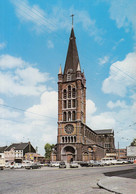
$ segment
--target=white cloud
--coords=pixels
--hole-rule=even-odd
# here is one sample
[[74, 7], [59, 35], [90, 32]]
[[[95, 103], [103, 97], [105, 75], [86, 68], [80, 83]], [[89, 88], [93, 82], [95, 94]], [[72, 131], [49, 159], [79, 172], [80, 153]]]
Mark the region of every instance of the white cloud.
[[4, 104], [4, 100], [0, 98], [0, 104], [4, 105], [2, 104]]
[[35, 105], [32, 107], [28, 109], [27, 110], [25, 114], [26, 114], [27, 118], [33, 119], [33, 118], [37, 119], [35, 118], [39, 119], [40, 118], [36, 116], [38, 115], [33, 115], [28, 112], [39, 113], [37, 114], [42, 115], [44, 116], [45, 114], [45, 117], [47, 116], [47, 118], [46, 118], [43, 119], [48, 120], [50, 116], [50, 118], [57, 118], [58, 100], [58, 93], [55, 91], [51, 91], [49, 92], [47, 91], [43, 93], [41, 97], [40, 104], [36, 105]]
[[[56, 143], [57, 139], [57, 105], [58, 99], [57, 95], [58, 95], [56, 91], [51, 91], [49, 92], [44, 92], [41, 97], [40, 99], [40, 103], [29, 108], [24, 112], [18, 113], [18, 111], [10, 111], [5, 107], [0, 108], [0, 113], [2, 118], [4, 118], [0, 120], [1, 146], [2, 144], [6, 144], [6, 142], [11, 143], [24, 141], [22, 142], [27, 142], [30, 140], [34, 147], [38, 146], [39, 149], [38, 149], [41, 154], [44, 154], [44, 147], [45, 143], [49, 142], [50, 143]], [[7, 136], [8, 133], [8, 138]]]
[[7, 54], [3, 55], [1, 55], [0, 58], [0, 68], [5, 69], [10, 69], [18, 67], [20, 68], [25, 66], [29, 64], [28, 63], [24, 61], [20, 58], [17, 58]]
[[50, 40], [48, 40], [47, 44], [48, 48], [54, 48], [54, 45], [52, 41]]
[[89, 121], [87, 118], [89, 126], [93, 129], [114, 129], [115, 125], [115, 123], [116, 123], [114, 118], [110, 112], [106, 112], [96, 115], [93, 116], [89, 118]]
[[88, 99], [86, 102], [86, 111], [88, 116], [89, 116], [96, 112], [97, 109], [94, 102], [92, 100]]
[[99, 58], [98, 60], [100, 65], [103, 65], [109, 61], [109, 56], [104, 56], [103, 58]]
[[115, 103], [111, 101], [110, 100], [107, 104], [107, 108], [108, 107], [111, 109], [119, 107], [122, 108], [127, 108], [127, 106], [125, 102], [126, 101], [123, 101], [117, 100]]
[[128, 0], [115, 0], [113, 1], [108, 1], [110, 4], [110, 15], [111, 19], [115, 20], [118, 28], [122, 28], [121, 27], [125, 28], [126, 32], [127, 32], [132, 28], [134, 32], [135, 36], [136, 39], [136, 12], [135, 10], [136, 6], [136, 2], [135, 0], [131, 0], [131, 2]]
[[136, 52], [132, 52], [134, 53], [129, 53], [123, 61], [117, 61], [117, 62], [112, 64], [110, 68], [110, 73], [109, 77], [104, 80], [102, 87], [103, 92], [106, 93], [110, 93], [118, 95], [123, 97], [127, 93], [127, 89], [129, 88], [133, 89], [132, 88], [136, 87]]
[[15, 1], [17, 0], [11, 0], [15, 7], [17, 16], [22, 22], [29, 22], [33, 24], [34, 29], [38, 32], [43, 32], [47, 31], [50, 32], [55, 31], [59, 29], [64, 29], [69, 30], [71, 26], [70, 18], [67, 16], [73, 13], [75, 13], [76, 17], [76, 22], [74, 23], [80, 23], [83, 25], [83, 29], [87, 31], [89, 34], [89, 35], [94, 37], [95, 41], [96, 41], [99, 43], [103, 42], [102, 41], [101, 35], [103, 34], [103, 31], [97, 28], [96, 23], [96, 21], [92, 19], [91, 18], [87, 11], [81, 10], [79, 11], [75, 9], [71, 8], [67, 10], [60, 7], [53, 7], [53, 10], [52, 8], [51, 13], [48, 13], [43, 10], [37, 5], [30, 5], [28, 1], [29, 0], [21, 0]]
[[8, 71], [1, 71], [0, 74], [0, 93], [6, 94], [9, 95], [19, 95], [32, 96], [36, 96], [42, 93], [47, 89], [44, 83], [51, 79], [48, 73], [44, 73], [40, 72], [37, 68], [32, 67], [33, 65], [28, 63], [24, 61], [20, 58], [18, 58], [8, 55], [3, 55], [1, 56], [0, 57], [0, 67], [2, 70], [5, 69]]
[[0, 50], [4, 49], [6, 47], [6, 43], [2, 42], [4, 43], [0, 43]]

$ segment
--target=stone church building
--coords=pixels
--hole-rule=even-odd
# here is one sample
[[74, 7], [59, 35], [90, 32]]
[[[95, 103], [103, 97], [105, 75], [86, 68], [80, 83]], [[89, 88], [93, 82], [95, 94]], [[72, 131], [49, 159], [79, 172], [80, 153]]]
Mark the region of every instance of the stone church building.
[[71, 32], [66, 60], [64, 69], [63, 73], [60, 66], [58, 77], [58, 130], [57, 143], [54, 148], [51, 155], [52, 161], [63, 161], [67, 162], [76, 161], [80, 161], [99, 160], [105, 156], [106, 150], [105, 146], [108, 144], [109, 152], [115, 150], [114, 143], [114, 134], [112, 130], [108, 130], [108, 133], [104, 130], [95, 131], [86, 125], [86, 79], [84, 74], [81, 70], [81, 68], [77, 48], [76, 44], [76, 40], [73, 27], [72, 26]]

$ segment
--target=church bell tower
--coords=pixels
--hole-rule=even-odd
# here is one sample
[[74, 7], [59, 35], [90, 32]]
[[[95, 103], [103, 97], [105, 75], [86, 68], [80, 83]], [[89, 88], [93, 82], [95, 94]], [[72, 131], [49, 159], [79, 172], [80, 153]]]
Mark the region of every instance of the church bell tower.
[[65, 65], [63, 73], [60, 65], [60, 67], [58, 75], [58, 125], [57, 148], [57, 160], [60, 161], [64, 160], [62, 161], [70, 162], [74, 160], [82, 160], [82, 154], [80, 153], [82, 149], [82, 145], [84, 142], [83, 126], [86, 124], [86, 80], [84, 74], [85, 73], [81, 71], [81, 68], [77, 49], [76, 42], [73, 25], [72, 26], [70, 37], [66, 60]]

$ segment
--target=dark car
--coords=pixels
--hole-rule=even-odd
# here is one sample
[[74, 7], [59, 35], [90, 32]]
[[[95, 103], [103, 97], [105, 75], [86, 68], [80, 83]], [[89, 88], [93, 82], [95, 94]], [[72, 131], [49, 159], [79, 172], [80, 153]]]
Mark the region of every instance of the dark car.
[[29, 165], [24, 168], [27, 169], [36, 169], [41, 168], [41, 165], [40, 165], [36, 163]]
[[87, 162], [83, 161], [79, 163], [81, 167], [92, 167], [93, 166], [91, 162]]
[[59, 168], [66, 168], [66, 166], [65, 162], [60, 162], [59, 164]]

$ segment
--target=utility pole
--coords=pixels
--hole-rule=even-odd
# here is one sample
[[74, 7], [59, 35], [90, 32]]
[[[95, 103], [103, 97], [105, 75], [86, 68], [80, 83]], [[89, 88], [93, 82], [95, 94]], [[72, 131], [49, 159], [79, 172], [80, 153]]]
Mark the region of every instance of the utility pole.
[[120, 158], [119, 149], [119, 141], [118, 144], [118, 160]]

